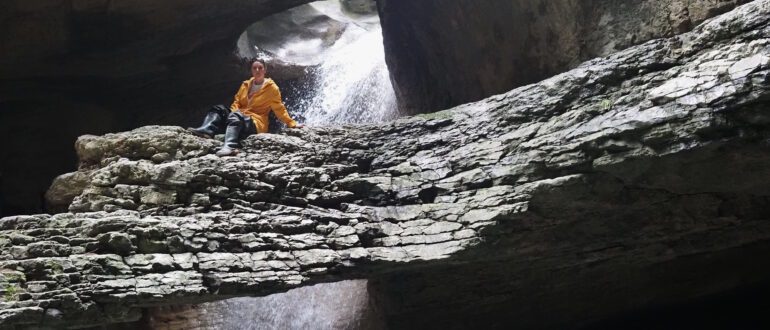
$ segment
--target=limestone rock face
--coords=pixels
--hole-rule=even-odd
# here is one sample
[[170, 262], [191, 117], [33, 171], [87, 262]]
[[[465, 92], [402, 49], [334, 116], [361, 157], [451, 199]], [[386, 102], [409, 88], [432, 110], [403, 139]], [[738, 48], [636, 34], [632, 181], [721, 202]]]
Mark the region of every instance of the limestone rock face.
[[355, 278], [368, 278], [390, 328], [436, 328], [577, 326], [624, 311], [682, 301], [768, 279], [770, 275], [770, 208], [770, 165], [768, 104], [770, 89], [770, 0], [758, 0], [708, 22], [679, 37], [652, 41], [581, 65], [567, 73], [478, 102], [424, 116], [405, 118], [387, 124], [289, 130], [283, 135], [261, 134], [247, 138], [240, 156], [222, 159], [212, 155], [221, 142], [196, 138], [177, 127], [149, 126], [129, 132], [82, 138], [76, 145], [82, 169], [90, 179], [70, 205], [68, 213], [0, 218], [0, 327], [16, 329], [107, 324], [139, 319], [142, 308], [273, 293], [309, 284]]
[[388, 66], [403, 111], [411, 114], [431, 112], [474, 101], [552, 76], [591, 58], [608, 55], [614, 52], [645, 41], [684, 32], [708, 18], [733, 8], [747, 0], [612, 0], [565, 0], [561, 1], [539, 0], [516, 0], [510, 1], [488, 0], [432, 0], [420, 1], [398, 0], [379, 0], [378, 4], [382, 23]]

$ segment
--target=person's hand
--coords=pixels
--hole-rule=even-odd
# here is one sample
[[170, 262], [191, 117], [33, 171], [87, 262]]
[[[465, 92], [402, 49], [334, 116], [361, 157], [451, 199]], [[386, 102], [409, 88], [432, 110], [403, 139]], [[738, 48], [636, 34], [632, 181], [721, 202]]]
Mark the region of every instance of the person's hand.
[[297, 123], [294, 127], [294, 128], [298, 128], [300, 129], [305, 127], [305, 125], [300, 123]]

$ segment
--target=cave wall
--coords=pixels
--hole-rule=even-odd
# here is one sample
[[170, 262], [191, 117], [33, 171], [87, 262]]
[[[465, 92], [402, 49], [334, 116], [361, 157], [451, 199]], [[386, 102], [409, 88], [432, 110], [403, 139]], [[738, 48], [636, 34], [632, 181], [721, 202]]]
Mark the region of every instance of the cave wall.
[[306, 0], [232, 0], [215, 2], [204, 0], [131, 1], [75, 0], [44, 1], [6, 0], [0, 11], [0, 138], [7, 142], [0, 152], [0, 214], [43, 212], [43, 194], [55, 176], [75, 169], [76, 159], [71, 150], [77, 136], [126, 130], [148, 124], [194, 125], [209, 105], [228, 102], [242, 80], [249, 76], [248, 70], [234, 54], [238, 37], [252, 23], [267, 16], [310, 1]]
[[411, 114], [436, 111], [504, 92], [515, 87], [535, 82], [564, 71], [587, 59], [608, 54], [648, 40], [687, 31], [705, 19], [733, 8], [746, 0], [671, 0], [659, 1], [615, 0], [611, 1], [597, 0], [580, 1], [574, 0], [549, 1], [545, 0], [433, 0], [419, 1], [397, 0], [378, 0], [378, 7], [382, 22], [387, 62], [402, 111]]

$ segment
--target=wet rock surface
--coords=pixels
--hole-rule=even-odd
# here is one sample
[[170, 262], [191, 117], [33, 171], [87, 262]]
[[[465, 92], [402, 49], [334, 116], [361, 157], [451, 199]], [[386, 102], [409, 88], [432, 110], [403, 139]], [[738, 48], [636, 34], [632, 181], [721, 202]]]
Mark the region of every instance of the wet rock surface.
[[767, 279], [770, 274], [766, 253], [770, 249], [768, 139], [770, 124], [766, 111], [770, 94], [770, 1], [756, 1], [708, 22], [677, 38], [656, 40], [584, 64], [564, 74], [475, 103], [424, 116], [407, 118], [384, 124], [287, 130], [284, 135], [263, 134], [247, 138], [240, 156], [222, 159], [212, 155], [221, 142], [196, 138], [179, 127], [150, 126], [124, 133], [82, 137], [76, 145], [82, 173], [91, 179], [86, 185], [66, 182], [79, 176], [62, 177], [51, 191], [63, 201], [74, 195], [68, 213], [1, 218], [0, 224], [0, 326], [10, 328], [83, 326], [138, 320], [146, 307], [196, 303], [240, 296], [268, 294], [315, 283], [367, 277], [389, 325], [394, 328], [577, 325], [634, 308], [679, 301]]

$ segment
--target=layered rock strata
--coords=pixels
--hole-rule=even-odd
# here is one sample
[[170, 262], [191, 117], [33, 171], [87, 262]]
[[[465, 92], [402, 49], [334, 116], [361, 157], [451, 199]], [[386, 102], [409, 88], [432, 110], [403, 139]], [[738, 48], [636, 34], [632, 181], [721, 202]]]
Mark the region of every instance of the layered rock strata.
[[748, 0], [612, 0], [564, 0], [560, 1], [538, 0], [516, 0], [510, 1], [488, 0], [432, 0], [420, 1], [398, 0], [378, 0], [389, 70], [403, 111], [412, 114], [431, 112], [474, 101], [563, 72], [588, 59], [609, 54], [649, 40], [685, 32], [706, 19], [731, 9]]
[[89, 182], [69, 185], [64, 177], [54, 189], [76, 196], [69, 206], [70, 213], [10, 217], [0, 220], [0, 326], [10, 328], [75, 327], [137, 320], [145, 307], [192, 303], [250, 295], [264, 295], [318, 282], [366, 277], [391, 328], [448, 327], [511, 327], [575, 326], [626, 310], [681, 301], [769, 278], [770, 225], [768, 152], [770, 80], [770, 0], [760, 0], [710, 21], [679, 37], [657, 40], [584, 64], [564, 74], [490, 98], [426, 116], [407, 118], [385, 124], [289, 130], [285, 135], [260, 134], [245, 140], [243, 154], [223, 160], [212, 155], [221, 142], [196, 138], [177, 127], [150, 126], [128, 132], [79, 138], [77, 145], [81, 173]]

